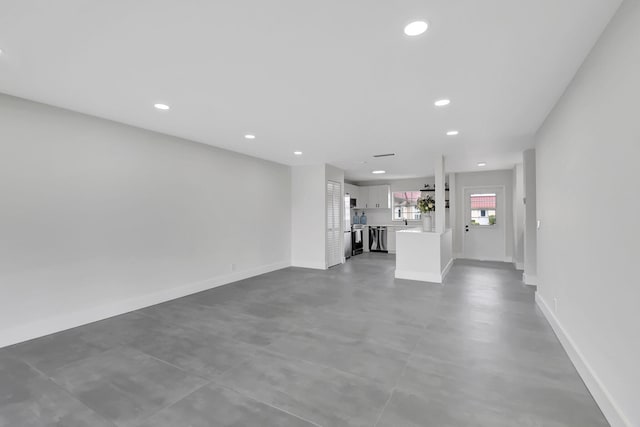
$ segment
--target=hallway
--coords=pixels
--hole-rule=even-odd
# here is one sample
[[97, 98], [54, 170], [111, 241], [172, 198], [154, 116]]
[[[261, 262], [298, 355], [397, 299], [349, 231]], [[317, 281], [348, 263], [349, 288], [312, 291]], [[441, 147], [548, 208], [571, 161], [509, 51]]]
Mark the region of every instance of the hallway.
[[521, 284], [520, 274], [511, 265], [458, 260], [442, 286], [393, 279], [395, 261], [393, 255], [364, 254], [328, 271], [288, 268], [0, 350], [0, 426], [238, 426], [492, 426], [590, 427], [608, 425], [534, 301], [534, 292]]

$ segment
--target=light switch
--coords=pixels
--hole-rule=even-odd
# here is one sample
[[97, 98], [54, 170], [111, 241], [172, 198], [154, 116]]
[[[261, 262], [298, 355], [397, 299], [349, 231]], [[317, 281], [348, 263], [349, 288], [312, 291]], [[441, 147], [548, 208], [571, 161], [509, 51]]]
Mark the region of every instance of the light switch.
[[541, 221], [539, 220], [537, 220], [537, 229], [539, 230], [541, 226]]

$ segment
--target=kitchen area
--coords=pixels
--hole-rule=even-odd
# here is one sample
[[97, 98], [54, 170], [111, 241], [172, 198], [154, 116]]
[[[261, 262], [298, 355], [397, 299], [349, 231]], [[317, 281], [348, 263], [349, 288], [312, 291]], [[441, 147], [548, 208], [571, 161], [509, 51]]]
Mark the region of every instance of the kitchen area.
[[[395, 180], [384, 183], [377, 183], [373, 185], [358, 185], [345, 182], [344, 187], [345, 198], [344, 203], [344, 246], [346, 259], [367, 252], [387, 253], [396, 254], [396, 236], [399, 231], [422, 227], [421, 216], [415, 205], [417, 198], [434, 192], [434, 178], [420, 178], [418, 179]], [[448, 207], [448, 196], [446, 202]], [[449, 220], [447, 215], [447, 225]]]
[[[396, 264], [395, 278], [434, 283], [442, 283], [453, 262], [452, 245], [451, 215], [450, 202], [454, 193], [443, 173], [440, 181], [441, 187], [436, 191], [435, 178], [423, 178], [399, 180], [391, 180], [387, 182], [344, 183], [344, 256], [345, 262], [365, 252], [377, 253], [383, 256], [394, 255]], [[419, 207], [419, 199], [428, 199], [433, 200], [439, 215], [435, 212], [421, 213]], [[427, 216], [431, 219], [423, 223], [423, 216]]]

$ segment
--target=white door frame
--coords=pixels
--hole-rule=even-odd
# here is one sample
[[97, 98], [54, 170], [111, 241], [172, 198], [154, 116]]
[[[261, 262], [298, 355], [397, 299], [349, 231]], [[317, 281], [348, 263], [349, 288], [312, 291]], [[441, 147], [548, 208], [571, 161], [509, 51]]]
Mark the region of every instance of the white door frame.
[[[489, 185], [468, 186], [464, 186], [461, 191], [462, 197], [462, 220], [461, 224], [462, 242], [462, 258], [466, 258], [465, 243], [465, 233], [466, 235], [465, 227], [467, 224], [467, 203], [466, 190], [473, 190], [501, 189], [502, 201], [498, 201], [497, 209], [503, 221], [500, 223], [503, 224], [503, 231], [502, 258], [499, 260], [490, 260], [493, 261], [512, 262], [507, 259], [507, 228], [506, 208], [507, 198], [505, 185], [495, 185], [487, 184]], [[470, 258], [473, 259], [484, 260], [479, 258]]]

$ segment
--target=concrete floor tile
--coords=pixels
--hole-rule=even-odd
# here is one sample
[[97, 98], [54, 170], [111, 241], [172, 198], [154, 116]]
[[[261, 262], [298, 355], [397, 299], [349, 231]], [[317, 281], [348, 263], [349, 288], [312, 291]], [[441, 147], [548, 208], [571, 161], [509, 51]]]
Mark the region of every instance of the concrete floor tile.
[[204, 379], [190, 374], [133, 349], [123, 347], [119, 347], [68, 365], [56, 371], [52, 378], [55, 382], [97, 413], [119, 426], [133, 426], [163, 408], [178, 401], [206, 383]]
[[239, 426], [290, 427], [313, 427], [313, 424], [292, 415], [231, 390], [217, 385], [212, 385], [203, 387], [177, 403], [159, 412], [143, 423], [140, 427], [174, 427], [178, 426], [201, 427], [235, 427]]
[[279, 425], [366, 426], [414, 426], [456, 426], [592, 427], [608, 425], [537, 305], [533, 290], [522, 285], [521, 276], [510, 264], [457, 260], [442, 285], [394, 279], [395, 256], [386, 254], [363, 254], [326, 271], [297, 268], [283, 269], [0, 350], [0, 426], [163, 426], [189, 425], [198, 426]]

